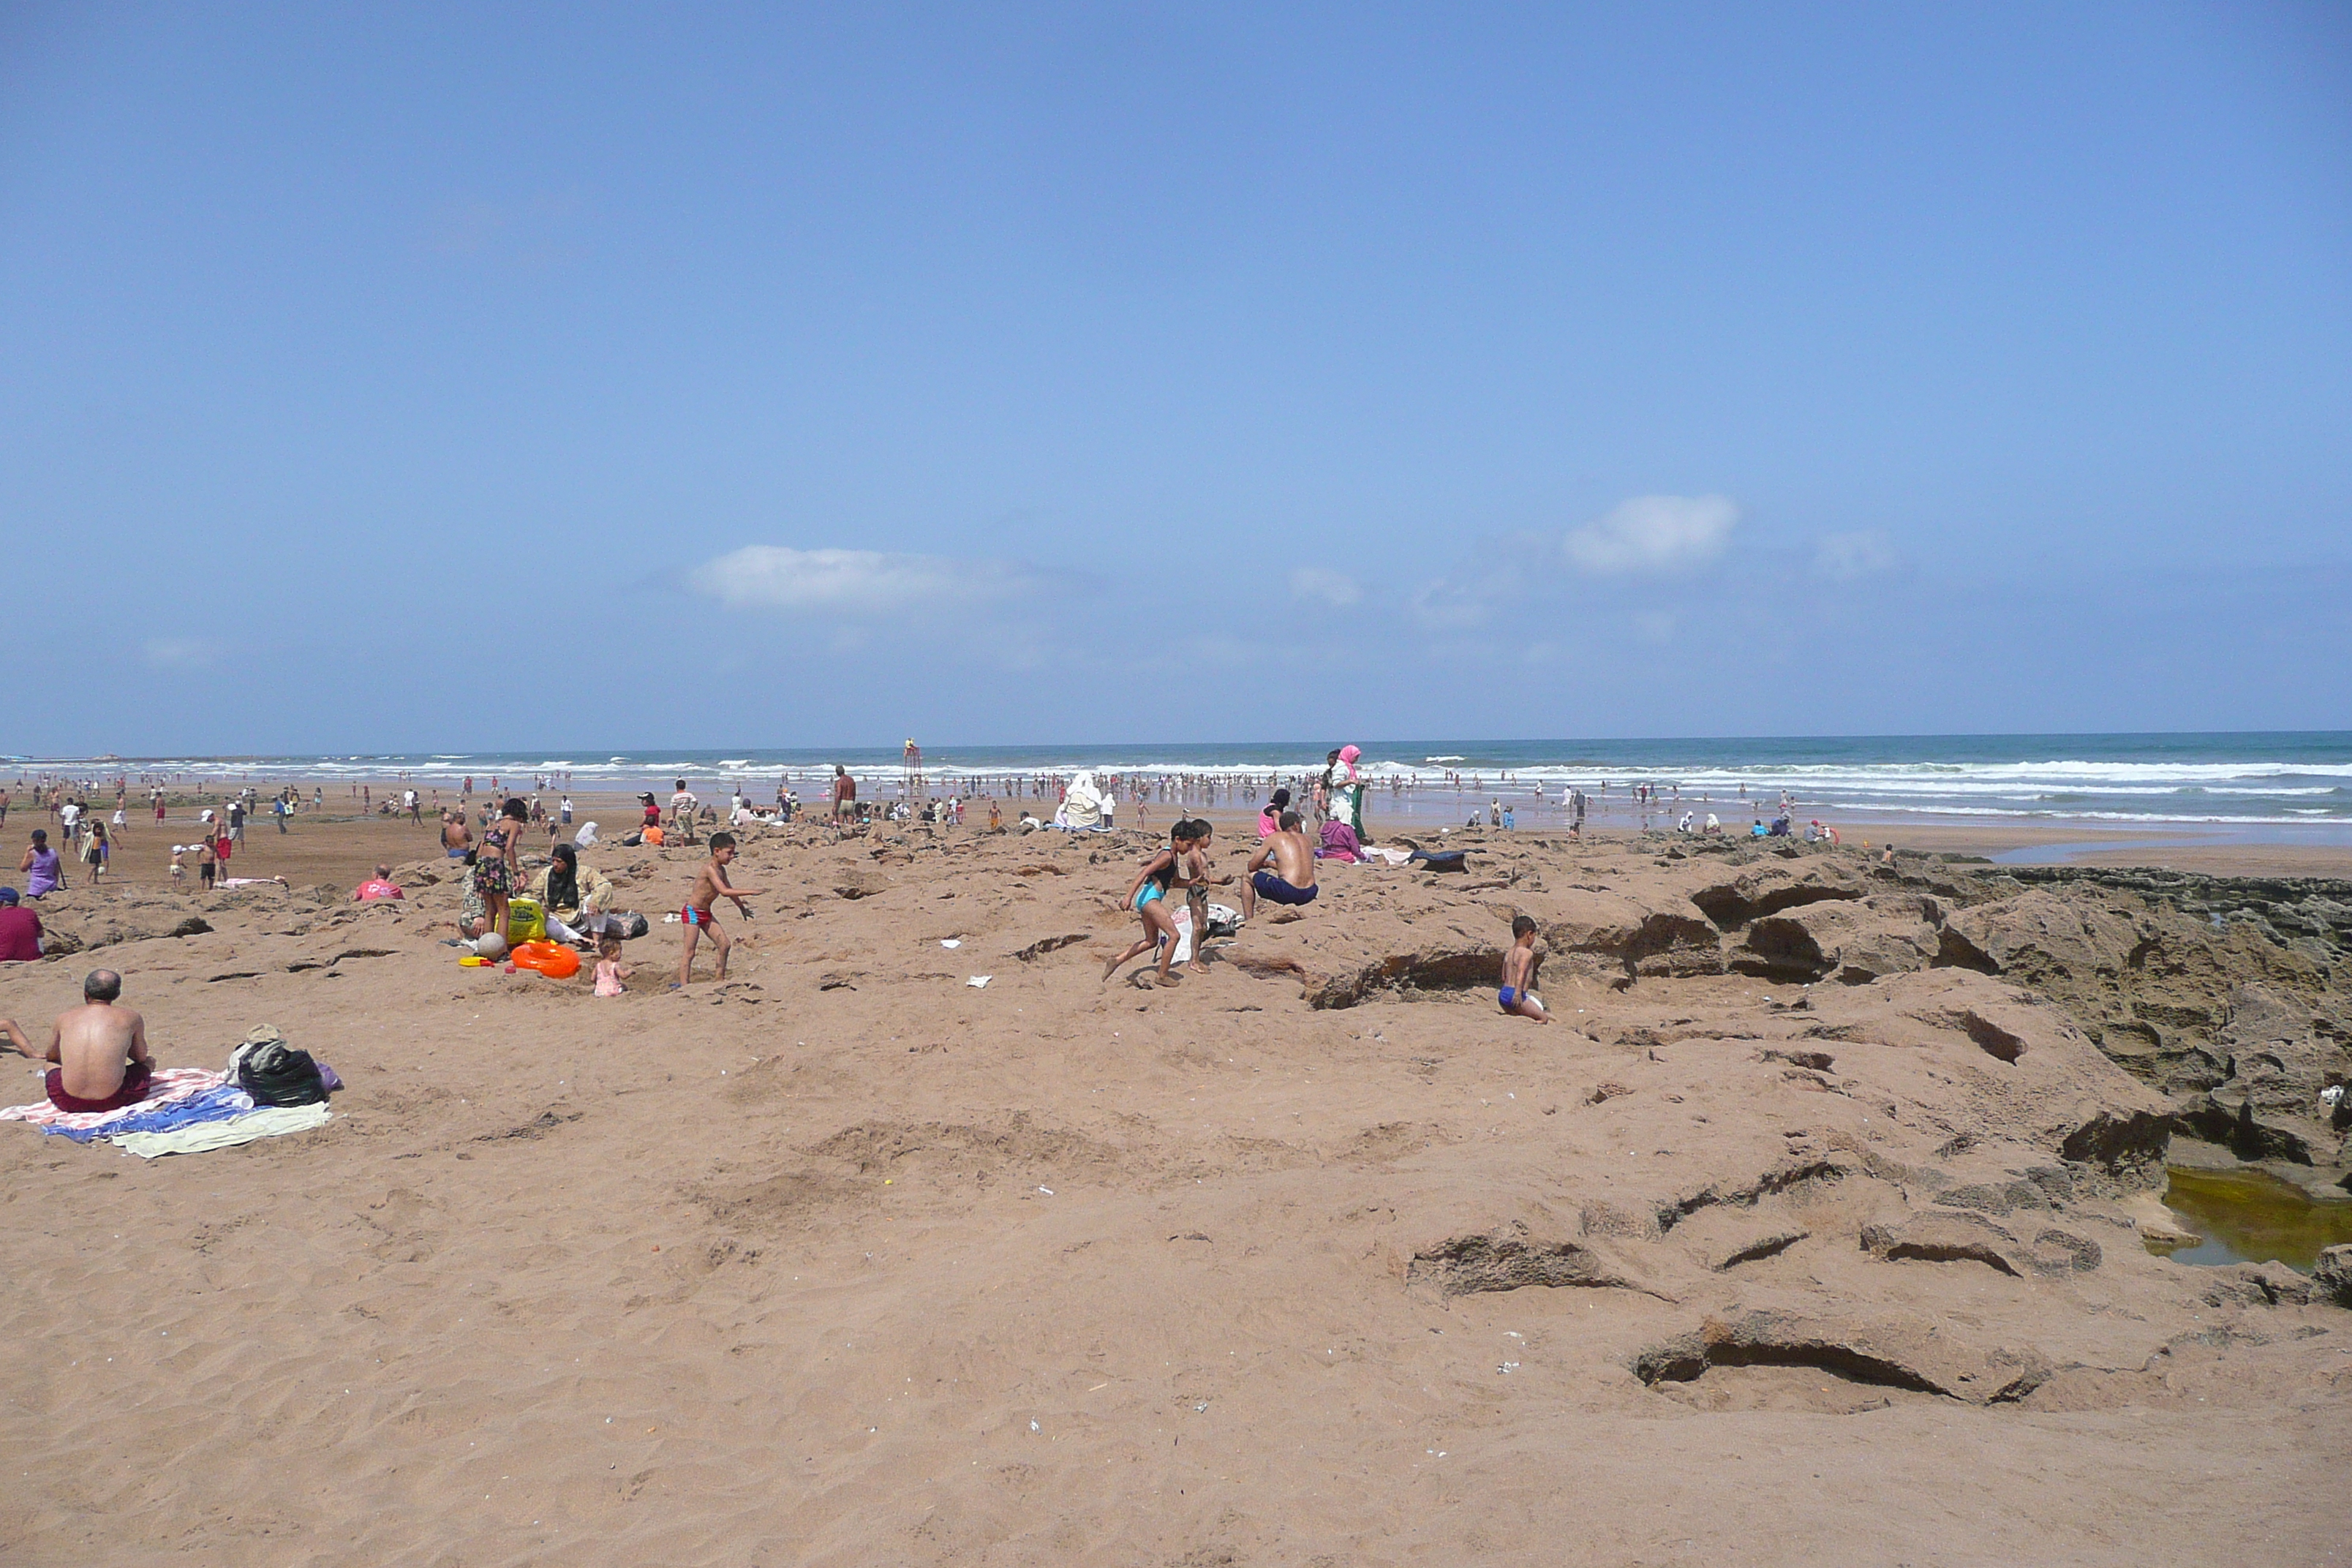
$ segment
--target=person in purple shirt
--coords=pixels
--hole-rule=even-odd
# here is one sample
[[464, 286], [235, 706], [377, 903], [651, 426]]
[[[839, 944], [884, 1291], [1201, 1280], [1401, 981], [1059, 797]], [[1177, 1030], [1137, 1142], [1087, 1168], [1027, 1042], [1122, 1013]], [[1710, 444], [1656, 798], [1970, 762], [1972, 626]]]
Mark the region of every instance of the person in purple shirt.
[[26, 895], [37, 899], [63, 887], [61, 861], [58, 853], [48, 846], [46, 829], [34, 829], [30, 844], [17, 868], [27, 876]]

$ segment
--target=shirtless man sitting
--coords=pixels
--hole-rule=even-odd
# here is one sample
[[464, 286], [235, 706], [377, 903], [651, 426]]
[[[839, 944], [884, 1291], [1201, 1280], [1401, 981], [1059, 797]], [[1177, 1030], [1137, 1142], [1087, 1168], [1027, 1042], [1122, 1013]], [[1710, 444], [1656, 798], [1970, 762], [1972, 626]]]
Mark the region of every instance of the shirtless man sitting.
[[120, 974], [106, 969], [89, 973], [84, 983], [85, 1004], [58, 1016], [46, 1054], [37, 1053], [15, 1020], [0, 1019], [0, 1032], [18, 1053], [33, 1060], [58, 1063], [45, 1077], [48, 1099], [58, 1110], [70, 1112], [106, 1111], [132, 1104], [144, 1098], [153, 1068], [141, 1014], [115, 1004], [122, 987]]
[[[1303, 818], [1295, 811], [1284, 811], [1278, 820], [1278, 830], [1267, 837], [1247, 865], [1248, 877], [1242, 889], [1244, 921], [1254, 917], [1258, 898], [1286, 905], [1305, 905], [1314, 900], [1318, 892], [1313, 852], [1300, 830]], [[1265, 869], [1270, 860], [1274, 869]]]
[[474, 847], [472, 835], [462, 812], [445, 813], [441, 838], [446, 858], [462, 860]]

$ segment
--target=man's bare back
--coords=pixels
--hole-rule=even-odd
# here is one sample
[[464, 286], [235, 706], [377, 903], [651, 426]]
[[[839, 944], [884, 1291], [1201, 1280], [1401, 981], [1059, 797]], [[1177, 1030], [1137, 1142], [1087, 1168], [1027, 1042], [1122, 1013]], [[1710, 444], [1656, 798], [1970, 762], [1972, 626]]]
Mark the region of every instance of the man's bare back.
[[1279, 876], [1283, 880], [1302, 890], [1316, 884], [1316, 868], [1312, 852], [1303, 834], [1293, 831], [1278, 831], [1266, 838], [1264, 847], [1268, 851]]
[[[151, 1062], [142, 1017], [136, 1010], [111, 1002], [93, 999], [62, 1013], [57, 1019], [47, 1052], [37, 1052], [14, 1020], [0, 1020], [0, 1031], [22, 1056], [58, 1065], [63, 1091], [77, 1099], [97, 1100], [114, 1095], [122, 1086], [129, 1062]], [[107, 971], [91, 976], [94, 984], [103, 975], [119, 994], [120, 979]]]

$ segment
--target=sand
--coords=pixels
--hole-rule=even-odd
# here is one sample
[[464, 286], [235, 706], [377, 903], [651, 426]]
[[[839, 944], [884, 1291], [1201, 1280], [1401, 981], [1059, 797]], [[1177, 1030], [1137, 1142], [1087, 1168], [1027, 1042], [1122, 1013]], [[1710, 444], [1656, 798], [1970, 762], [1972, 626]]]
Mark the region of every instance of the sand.
[[[0, 1425], [0, 1558], [23, 1563], [2322, 1563], [2345, 1551], [2331, 1500], [2352, 1427], [2352, 1319], [2151, 1257], [2096, 1173], [2048, 1222], [2102, 1253], [2086, 1273], [2007, 1218], [2015, 1268], [1872, 1254], [1858, 1235], [1938, 1222], [1912, 1169], [1995, 1183], [2043, 1160], [2063, 1121], [2147, 1109], [2148, 1092], [2024, 995], [1980, 975], [1922, 972], [1818, 995], [1736, 974], [1639, 975], [1559, 955], [1544, 979], [1559, 1026], [1506, 1020], [1469, 980], [1523, 906], [1563, 934], [1684, 876], [1614, 842], [1512, 844], [1467, 880], [1340, 868], [1302, 921], [1256, 924], [1172, 989], [1096, 978], [1135, 924], [1115, 903], [1141, 846], [965, 832], [893, 843], [755, 837], [735, 879], [761, 886], [730, 980], [665, 992], [677, 928], [633, 944], [631, 994], [457, 967], [443, 936], [455, 889], [420, 885], [404, 909], [259, 889], [204, 904], [212, 929], [0, 972], [0, 1013], [46, 1020], [100, 955], [123, 971], [164, 1064], [216, 1066], [254, 1024], [275, 1022], [349, 1080], [326, 1129], [240, 1149], [151, 1163], [0, 1124], [0, 1188], [10, 1237], [0, 1321], [17, 1349]], [[345, 889], [377, 859], [419, 863], [430, 833], [376, 822], [298, 826], [283, 846], [265, 820], [237, 868]], [[687, 890], [693, 853], [607, 850], [594, 858], [656, 921]], [[1313, 1007], [1318, 985], [1358, 984], [1402, 938], [1429, 983]], [[1640, 1360], [1677, 1343], [1718, 1347], [1700, 1375], [1644, 1381]], [[181, 908], [139, 856], [135, 886], [62, 901]], [[1974, 1009], [2030, 1045], [2004, 1066], [1951, 1020]], [[1820, 1071], [1763, 1055], [1828, 1037], [1838, 1063]], [[1843, 1347], [1828, 1366], [1790, 1363], [1805, 1342]], [[1695, 1202], [1669, 1235], [1643, 1215]]]

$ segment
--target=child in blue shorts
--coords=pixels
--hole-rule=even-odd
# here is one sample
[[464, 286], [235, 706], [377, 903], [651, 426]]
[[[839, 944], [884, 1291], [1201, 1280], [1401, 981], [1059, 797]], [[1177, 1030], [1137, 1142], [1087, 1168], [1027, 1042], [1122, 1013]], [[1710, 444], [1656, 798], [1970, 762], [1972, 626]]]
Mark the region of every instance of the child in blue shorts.
[[1538, 927], [1532, 917], [1521, 913], [1513, 921], [1514, 946], [1507, 952], [1504, 960], [1497, 1004], [1505, 1014], [1526, 1017], [1543, 1024], [1552, 1021], [1532, 989], [1538, 960], [1535, 948]]

